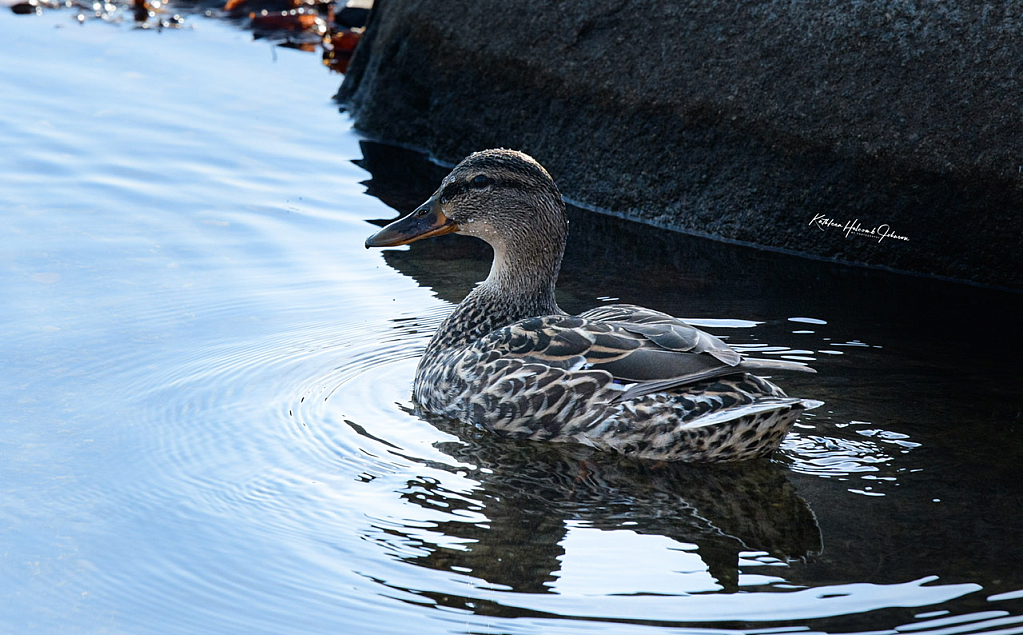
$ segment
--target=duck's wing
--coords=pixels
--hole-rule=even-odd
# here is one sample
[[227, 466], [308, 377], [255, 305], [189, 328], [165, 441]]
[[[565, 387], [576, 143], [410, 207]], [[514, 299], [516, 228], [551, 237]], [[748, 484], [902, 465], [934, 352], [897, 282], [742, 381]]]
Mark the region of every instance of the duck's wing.
[[609, 305], [575, 316], [550, 316], [525, 320], [501, 329], [507, 354], [527, 361], [567, 370], [595, 370], [608, 372], [618, 384], [633, 384], [616, 398], [621, 400], [679, 387], [708, 379], [750, 370], [784, 369], [789, 370], [812, 370], [802, 364], [769, 360], [747, 360], [719, 339], [667, 314], [628, 305]]
[[814, 369], [803, 363], [784, 360], [749, 358], [742, 355], [717, 338], [698, 329], [671, 315], [643, 307], [632, 305], [617, 304], [601, 306], [583, 313], [578, 317], [591, 321], [613, 323], [634, 333], [641, 334], [660, 346], [670, 350], [709, 354], [727, 365], [745, 371], [782, 370], [816, 373]]
[[737, 366], [742, 360], [742, 356], [718, 338], [700, 330], [671, 315], [643, 307], [632, 305], [615, 304], [598, 307], [582, 313], [578, 317], [591, 322], [613, 324], [630, 332], [645, 337], [661, 348], [672, 351], [695, 354], [708, 354], [728, 366]]

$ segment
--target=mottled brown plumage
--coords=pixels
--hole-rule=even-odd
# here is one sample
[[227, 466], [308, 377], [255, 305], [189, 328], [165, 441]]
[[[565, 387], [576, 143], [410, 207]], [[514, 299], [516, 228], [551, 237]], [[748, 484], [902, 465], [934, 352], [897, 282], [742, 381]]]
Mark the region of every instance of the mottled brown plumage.
[[566, 315], [555, 302], [554, 290], [565, 246], [567, 227], [562, 196], [544, 168], [526, 154], [508, 150], [489, 150], [468, 156], [448, 175], [428, 202], [369, 238], [366, 246], [391, 246], [452, 232], [476, 236], [493, 246], [494, 260], [490, 275], [467, 296], [437, 330], [417, 368], [413, 391], [415, 402], [426, 412], [452, 417], [512, 437], [577, 443], [649, 459], [707, 461], [739, 460], [768, 455], [775, 450], [799, 414], [820, 402], [787, 397], [776, 385], [747, 371], [765, 370], [813, 370], [794, 362], [746, 359], [717, 338], [664, 313], [631, 305], [605, 305], [575, 316]]

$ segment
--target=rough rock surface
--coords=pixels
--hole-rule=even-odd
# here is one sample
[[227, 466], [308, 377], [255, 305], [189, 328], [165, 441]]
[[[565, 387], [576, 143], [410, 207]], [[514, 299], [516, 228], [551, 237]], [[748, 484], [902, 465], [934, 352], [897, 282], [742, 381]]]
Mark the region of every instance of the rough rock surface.
[[1023, 6], [1014, 1], [926, 0], [782, 0], [735, 3], [722, 1], [590, 0], [554, 5], [516, 0], [379, 0], [338, 96], [362, 131], [376, 139], [422, 148], [443, 161], [454, 162], [473, 150], [501, 146], [525, 150], [547, 166], [567, 197], [580, 204], [660, 226], [829, 259], [1023, 290]]

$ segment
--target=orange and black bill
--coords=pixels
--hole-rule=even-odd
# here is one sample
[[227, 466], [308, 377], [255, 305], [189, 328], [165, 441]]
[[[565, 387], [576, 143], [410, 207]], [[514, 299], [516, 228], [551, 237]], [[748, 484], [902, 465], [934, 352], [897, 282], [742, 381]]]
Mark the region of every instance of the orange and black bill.
[[443, 214], [438, 203], [432, 200], [425, 203], [408, 215], [393, 222], [368, 238], [365, 243], [365, 247], [388, 247], [408, 244], [417, 240], [438, 236], [458, 231], [458, 225]]

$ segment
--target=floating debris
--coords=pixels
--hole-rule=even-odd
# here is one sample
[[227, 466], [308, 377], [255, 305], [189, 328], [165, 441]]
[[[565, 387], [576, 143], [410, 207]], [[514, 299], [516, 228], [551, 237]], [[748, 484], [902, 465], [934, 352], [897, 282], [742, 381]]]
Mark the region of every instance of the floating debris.
[[[233, 20], [242, 19], [255, 38], [272, 40], [281, 46], [311, 52], [321, 51], [324, 65], [338, 73], [346, 72], [351, 57], [365, 29], [370, 9], [363, 2], [357, 6], [338, 6], [333, 2], [321, 0], [228, 0], [220, 11], [190, 6], [192, 12], [201, 12], [207, 17], [220, 17]], [[113, 23], [132, 21], [137, 28], [182, 28], [185, 24], [185, 18], [169, 9], [170, 4], [164, 0], [24, 0], [10, 6], [12, 12], [19, 15], [40, 15], [46, 10], [77, 9], [75, 20], [80, 24], [96, 19]]]

